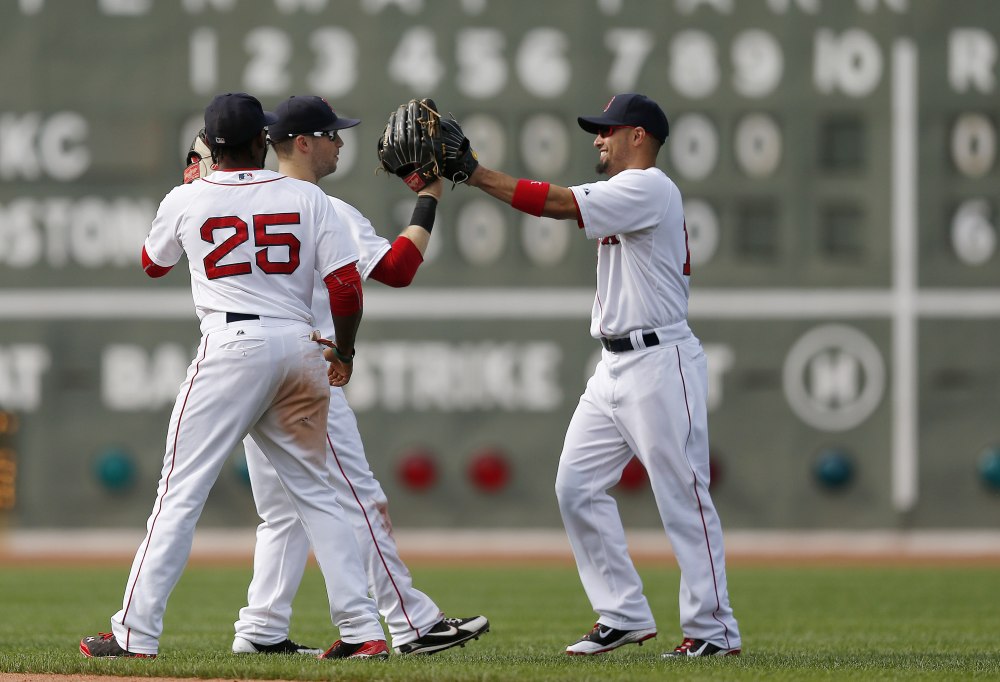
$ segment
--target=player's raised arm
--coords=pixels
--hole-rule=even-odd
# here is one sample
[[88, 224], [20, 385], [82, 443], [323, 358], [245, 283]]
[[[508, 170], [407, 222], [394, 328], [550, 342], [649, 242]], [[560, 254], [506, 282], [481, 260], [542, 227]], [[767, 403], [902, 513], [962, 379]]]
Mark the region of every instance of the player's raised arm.
[[541, 181], [526, 179], [517, 179], [505, 173], [487, 168], [480, 164], [469, 177], [468, 184], [475, 187], [523, 212], [536, 216], [560, 219], [579, 220], [579, 213], [573, 194], [568, 188]]
[[411, 283], [427, 249], [435, 220], [437, 205], [442, 195], [444, 183], [439, 177], [419, 191], [409, 225], [404, 228], [393, 243], [390, 249], [378, 262], [369, 277], [392, 287], [406, 287]]
[[443, 181], [439, 178], [429, 184], [418, 193], [418, 197], [408, 226], [400, 233], [399, 237], [404, 237], [411, 241], [423, 256], [428, 245], [436, 215], [436, 208], [442, 197], [444, 185]]
[[455, 117], [441, 119], [442, 158], [441, 176], [455, 183], [466, 183], [479, 189], [525, 213], [559, 219], [570, 219], [579, 220], [579, 213], [573, 194], [568, 188], [541, 181], [515, 178], [505, 173], [487, 168], [479, 162], [478, 157]]

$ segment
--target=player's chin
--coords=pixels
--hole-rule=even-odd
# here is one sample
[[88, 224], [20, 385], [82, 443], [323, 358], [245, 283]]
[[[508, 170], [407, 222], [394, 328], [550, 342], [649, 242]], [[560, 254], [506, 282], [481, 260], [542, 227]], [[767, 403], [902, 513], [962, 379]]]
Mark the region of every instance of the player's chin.
[[606, 159], [602, 159], [595, 165], [595, 169], [596, 173], [602, 175], [607, 174], [608, 170], [608, 163]]

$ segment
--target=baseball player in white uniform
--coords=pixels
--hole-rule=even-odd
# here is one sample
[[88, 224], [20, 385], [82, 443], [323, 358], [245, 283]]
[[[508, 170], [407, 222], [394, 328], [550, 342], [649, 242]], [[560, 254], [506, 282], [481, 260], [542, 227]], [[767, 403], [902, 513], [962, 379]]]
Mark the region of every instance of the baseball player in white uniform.
[[[324, 464], [329, 384], [343, 386], [350, 379], [355, 337], [362, 312], [362, 293], [355, 244], [325, 195], [315, 185], [262, 169], [266, 148], [265, 126], [278, 120], [245, 92], [215, 96], [205, 111], [205, 132], [219, 169], [209, 178], [176, 187], [162, 200], [141, 254], [144, 270], [150, 277], [161, 277], [186, 254], [189, 265], [194, 303], [201, 322], [202, 338], [177, 398], [168, 428], [164, 461], [156, 499], [127, 581], [122, 608], [111, 618], [111, 632], [82, 639], [79, 650], [88, 657], [156, 657], [167, 600], [188, 561], [196, 523], [209, 493], [232, 449], [250, 432], [274, 469], [309, 537], [326, 583], [332, 619], [342, 636], [322, 657], [386, 658], [389, 654], [374, 601], [370, 598], [355, 535], [338, 501]], [[311, 312], [315, 276], [323, 277], [330, 296], [336, 343], [324, 356]]]
[[568, 188], [514, 177], [485, 168], [465, 156], [467, 183], [527, 213], [575, 221], [597, 245], [597, 291], [592, 311], [591, 335], [603, 344], [602, 356], [569, 424], [557, 474], [556, 491], [561, 512], [585, 590], [599, 618], [591, 631], [565, 649], [571, 655], [599, 654], [629, 643], [640, 643], [657, 635], [654, 618], [627, 549], [626, 538], [614, 499], [608, 494], [634, 453], [646, 469], [662, 521], [681, 570], [679, 600], [683, 643], [663, 656], [738, 655], [742, 644], [728, 596], [721, 524], [709, 493], [709, 444], [707, 426], [707, 374], [705, 354], [687, 323], [690, 264], [682, 201], [678, 188], [654, 163], [668, 132], [667, 118], [657, 103], [642, 95], [631, 93], [614, 96], [600, 116], [578, 118], [581, 128], [597, 135], [593, 145], [600, 151], [597, 170], [609, 179]]
[[[341, 387], [330, 387], [330, 407], [326, 427], [326, 472], [354, 529], [366, 569], [369, 588], [388, 627], [396, 652], [404, 654], [430, 654], [463, 644], [489, 630], [486, 617], [446, 618], [432, 599], [413, 587], [409, 570], [400, 557], [393, 535], [385, 493], [369, 467], [356, 420]], [[278, 475], [252, 433], [244, 441], [252, 489], [262, 523], [258, 527], [253, 578], [248, 591], [248, 605], [241, 609], [232, 648], [235, 653], [313, 653], [312, 649], [288, 639], [293, 598], [302, 579], [309, 552], [308, 536]], [[315, 96], [293, 96], [274, 108], [279, 120], [269, 126], [269, 137], [279, 162], [279, 173], [313, 183], [335, 171], [343, 142], [337, 131], [357, 125], [361, 121], [337, 116], [327, 101]], [[394, 287], [405, 287], [411, 282], [427, 248], [443, 183], [439, 180], [419, 192], [410, 225], [391, 243], [379, 236], [370, 222], [354, 207], [335, 197], [327, 197], [341, 223], [347, 226], [360, 255], [357, 266], [363, 280], [371, 278]], [[317, 276], [312, 312], [323, 335], [332, 334], [333, 326], [325, 283]], [[187, 172], [185, 177], [198, 176], [199, 172]]]

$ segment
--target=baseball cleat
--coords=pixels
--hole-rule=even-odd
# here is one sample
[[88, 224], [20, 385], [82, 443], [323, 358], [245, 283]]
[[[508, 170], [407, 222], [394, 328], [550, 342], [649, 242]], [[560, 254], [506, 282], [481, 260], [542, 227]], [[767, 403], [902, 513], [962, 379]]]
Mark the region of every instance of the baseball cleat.
[[306, 647], [289, 639], [273, 644], [261, 644], [253, 642], [240, 636], [235, 636], [231, 651], [235, 654], [275, 654], [284, 655], [299, 654], [316, 656], [323, 653], [323, 649]]
[[80, 643], [80, 653], [89, 658], [138, 658], [155, 659], [157, 655], [130, 652], [120, 646], [112, 633], [100, 633], [96, 635], [83, 638]]
[[397, 654], [432, 654], [456, 646], [463, 646], [470, 640], [475, 639], [489, 631], [489, 621], [483, 616], [465, 618], [444, 618], [424, 635], [410, 642], [394, 647]]
[[717, 646], [704, 640], [689, 638], [685, 638], [681, 644], [676, 647], [673, 651], [664, 653], [660, 656], [665, 659], [681, 657], [724, 656], [735, 656], [740, 655], [741, 649], [729, 649]]
[[602, 624], [596, 623], [592, 630], [575, 643], [567, 647], [565, 651], [566, 655], [592, 655], [607, 652], [629, 643], [635, 643], [641, 646], [643, 642], [658, 635], [655, 628], [632, 630], [618, 630]]
[[328, 650], [316, 657], [320, 659], [344, 659], [348, 658], [369, 659], [386, 659], [390, 656], [385, 640], [373, 640], [357, 643], [347, 643], [338, 639]]

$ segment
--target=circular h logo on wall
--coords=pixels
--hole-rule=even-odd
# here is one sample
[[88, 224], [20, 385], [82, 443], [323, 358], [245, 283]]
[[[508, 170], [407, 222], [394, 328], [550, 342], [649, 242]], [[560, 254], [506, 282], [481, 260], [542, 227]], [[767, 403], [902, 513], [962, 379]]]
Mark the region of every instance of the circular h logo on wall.
[[825, 325], [811, 330], [801, 337], [792, 347], [785, 361], [783, 371], [783, 386], [789, 405], [798, 417], [811, 426], [825, 431], [844, 431], [859, 425], [872, 414], [880, 402], [885, 390], [885, 366], [880, 351], [868, 337], [853, 327], [842, 325]]

